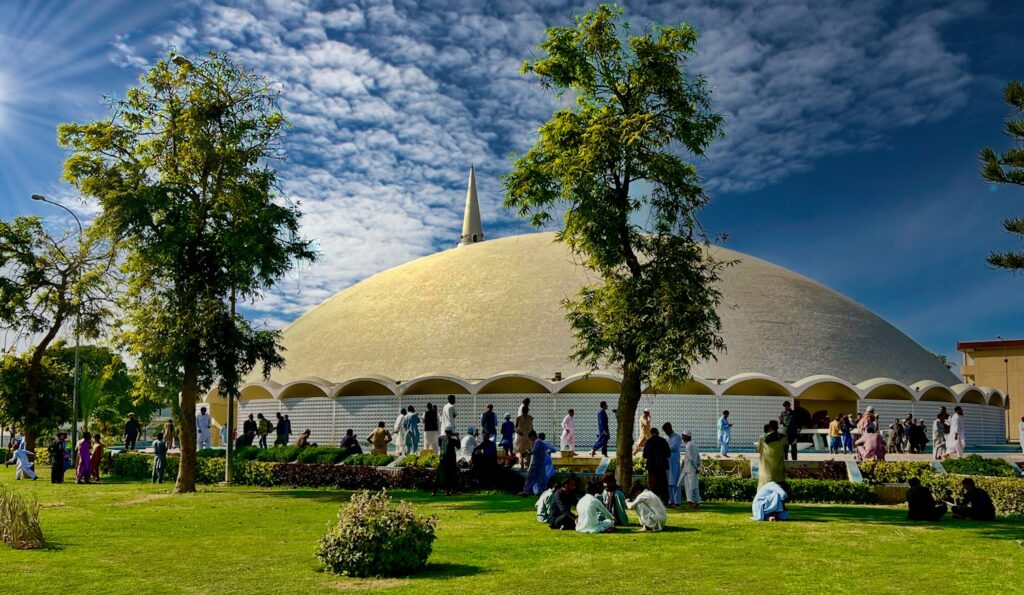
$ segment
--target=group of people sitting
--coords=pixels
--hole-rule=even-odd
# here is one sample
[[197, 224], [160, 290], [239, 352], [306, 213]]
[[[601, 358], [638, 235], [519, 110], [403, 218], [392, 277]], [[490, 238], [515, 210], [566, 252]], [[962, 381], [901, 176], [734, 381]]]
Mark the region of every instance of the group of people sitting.
[[537, 521], [548, 525], [551, 529], [573, 531], [584, 533], [607, 533], [630, 524], [627, 510], [633, 510], [645, 531], [654, 532], [663, 530], [667, 521], [667, 511], [660, 497], [652, 491], [640, 486], [635, 486], [627, 500], [613, 473], [604, 473], [602, 481], [592, 481], [587, 485], [585, 494], [577, 501], [576, 494], [578, 479], [571, 473], [563, 483], [554, 478], [549, 481], [548, 487], [540, 496], [535, 504]]
[[969, 477], [962, 480], [963, 494], [955, 503], [949, 503], [935, 498], [929, 488], [923, 485], [919, 478], [913, 477], [908, 482], [910, 487], [906, 496], [908, 507], [907, 519], [915, 521], [936, 521], [941, 520], [950, 508], [954, 517], [971, 520], [986, 521], [991, 521], [995, 519], [995, 508], [990, 496], [984, 489], [977, 487], [974, 480]]

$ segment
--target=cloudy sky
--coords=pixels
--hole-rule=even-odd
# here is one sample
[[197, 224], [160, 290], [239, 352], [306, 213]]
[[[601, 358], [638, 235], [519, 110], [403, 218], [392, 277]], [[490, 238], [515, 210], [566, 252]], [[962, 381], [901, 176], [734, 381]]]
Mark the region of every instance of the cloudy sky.
[[[0, 217], [37, 213], [56, 218], [60, 214], [27, 198], [38, 191], [66, 201], [87, 216], [90, 212], [59, 179], [64, 155], [53, 142], [58, 123], [103, 116], [103, 96], [123, 94], [147, 65], [173, 47], [188, 54], [222, 49], [281, 84], [284, 109], [293, 126], [281, 170], [286, 192], [303, 205], [305, 234], [316, 239], [324, 258], [292, 276], [249, 309], [251, 315], [279, 327], [338, 290], [384, 269], [457, 243], [469, 164], [477, 167], [485, 230], [489, 238], [530, 231], [501, 208], [500, 176], [510, 168], [509, 153], [529, 148], [538, 125], [550, 116], [556, 101], [518, 74], [522, 60], [531, 56], [546, 27], [566, 23], [590, 5], [554, 0], [491, 2], [216, 0], [170, 2], [6, 0], [0, 3]], [[985, 267], [986, 252], [1016, 246], [998, 227], [1001, 217], [1024, 210], [1021, 190], [990, 188], [978, 176], [977, 152], [988, 143], [1003, 148], [1001, 86], [1011, 78], [1024, 78], [1024, 3], [1013, 0], [886, 1], [802, 0], [760, 2], [696, 0], [669, 2], [621, 2], [635, 27], [688, 21], [703, 34], [693, 69], [708, 75], [716, 107], [726, 117], [726, 135], [699, 166], [714, 202], [703, 216], [709, 231], [729, 234], [729, 246], [801, 272], [868, 306], [935, 352], [954, 355], [956, 340], [1024, 336], [1020, 302], [1024, 280]]]

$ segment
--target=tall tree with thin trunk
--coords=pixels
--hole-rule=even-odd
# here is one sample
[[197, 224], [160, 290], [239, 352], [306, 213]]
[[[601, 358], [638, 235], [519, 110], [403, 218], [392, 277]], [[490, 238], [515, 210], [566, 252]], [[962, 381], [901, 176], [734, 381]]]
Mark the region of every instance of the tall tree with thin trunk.
[[271, 83], [222, 54], [214, 53], [191, 60], [173, 54], [154, 65], [124, 97], [110, 102], [110, 117], [91, 123], [62, 125], [58, 132], [59, 142], [73, 151], [65, 164], [65, 178], [103, 207], [97, 223], [122, 250], [128, 287], [122, 306], [126, 318], [119, 337], [139, 364], [139, 386], [179, 392], [181, 457], [175, 492], [195, 491], [195, 407], [198, 397], [217, 383], [225, 392], [235, 390], [241, 377], [261, 363], [264, 376], [283, 362], [276, 332], [256, 330], [243, 316], [232, 317], [228, 301], [233, 292], [243, 301], [255, 300], [298, 261], [315, 259], [310, 243], [299, 235], [300, 211], [279, 193], [277, 173], [269, 162], [282, 158], [281, 140], [286, 124]]
[[533, 75], [542, 87], [573, 98], [576, 106], [558, 111], [540, 128], [537, 143], [516, 161], [505, 181], [506, 206], [539, 226], [548, 225], [555, 213], [564, 209], [564, 223], [557, 236], [603, 279], [564, 303], [577, 341], [573, 358], [593, 369], [611, 365], [621, 369], [622, 379], [617, 411], [616, 469], [619, 481], [629, 487], [631, 480], [634, 422], [643, 384], [670, 386], [691, 377], [691, 366], [724, 348], [716, 309], [721, 297], [715, 286], [723, 264], [710, 258], [707, 239], [697, 219], [698, 210], [708, 202], [695, 166], [683, 157], [701, 157], [711, 142], [721, 134], [722, 117], [712, 111], [705, 79], [686, 73], [687, 60], [694, 54], [698, 33], [688, 25], [656, 27], [632, 37], [619, 9], [602, 6], [576, 19], [575, 26], [550, 28], [539, 47], [543, 55], [524, 64], [523, 73]]
[[62, 333], [78, 332], [84, 338], [96, 338], [109, 321], [116, 278], [112, 273], [115, 266], [115, 254], [110, 244], [88, 229], [83, 235], [77, 230], [51, 231], [44, 226], [39, 217], [16, 217], [9, 221], [0, 221], [0, 325], [12, 330], [28, 345], [23, 390], [16, 396], [26, 402], [17, 408], [22, 414], [16, 421], [24, 430], [28, 448], [33, 450], [39, 432], [52, 430], [54, 425], [67, 420], [56, 412], [63, 395], [45, 393], [54, 385], [48, 381], [44, 360], [48, 349]]
[[[1024, 186], [1024, 81], [1011, 81], [1005, 86], [1003, 95], [1004, 101], [1011, 109], [1011, 114], [1005, 123], [1004, 130], [1013, 145], [1000, 154], [991, 148], [984, 148], [979, 156], [982, 166], [982, 176], [991, 183], [1000, 185], [1007, 184]], [[987, 258], [987, 262], [994, 267], [1016, 271], [1024, 270], [1024, 251], [991, 252]], [[1002, 223], [1004, 230], [1016, 236], [1020, 240], [1024, 240], [1024, 217], [1007, 217]]]

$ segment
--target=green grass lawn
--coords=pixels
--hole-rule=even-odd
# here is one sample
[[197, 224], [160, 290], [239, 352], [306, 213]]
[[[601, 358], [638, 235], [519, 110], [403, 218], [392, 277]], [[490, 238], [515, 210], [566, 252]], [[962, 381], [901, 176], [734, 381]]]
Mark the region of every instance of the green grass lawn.
[[535, 521], [531, 501], [504, 495], [473, 495], [442, 500], [417, 492], [398, 492], [395, 497], [410, 500], [421, 512], [439, 515], [439, 528], [428, 570], [412, 579], [353, 580], [322, 572], [314, 555], [315, 545], [348, 493], [306, 489], [204, 488], [195, 495], [171, 496], [170, 486], [108, 481], [101, 485], [50, 485], [42, 476], [38, 482], [13, 481], [13, 468], [0, 470], [2, 484], [38, 497], [43, 506], [42, 523], [50, 548], [42, 551], [13, 551], [0, 544], [0, 586], [8, 593], [316, 593], [353, 590], [446, 593], [596, 592], [611, 593], [672, 592], [692, 593], [839, 592], [1024, 592], [1024, 522], [1003, 520], [985, 525], [948, 520], [933, 526], [906, 523], [903, 509], [894, 507], [793, 505], [788, 523], [753, 523], [747, 504], [708, 503], [702, 511], [670, 511], [669, 530], [659, 534], [642, 533], [633, 527], [617, 534], [589, 535], [552, 531]]

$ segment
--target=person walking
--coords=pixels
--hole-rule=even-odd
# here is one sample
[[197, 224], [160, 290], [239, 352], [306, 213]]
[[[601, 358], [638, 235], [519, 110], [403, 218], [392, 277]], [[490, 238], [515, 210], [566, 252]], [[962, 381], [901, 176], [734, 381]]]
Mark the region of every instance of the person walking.
[[438, 413], [436, 407], [430, 403], [426, 404], [427, 409], [423, 420], [425, 440], [424, 448], [432, 452], [438, 452], [439, 442], [438, 430], [439, 426]]
[[276, 415], [277, 423], [275, 428], [276, 434], [275, 443], [274, 441], [275, 446], [287, 446], [288, 442], [287, 433], [287, 425], [281, 413], [277, 411]]
[[258, 445], [259, 448], [264, 449], [268, 448], [267, 438], [273, 427], [261, 412], [257, 414], [258, 422], [258, 428], [257, 432], [259, 436]]
[[728, 451], [731, 438], [731, 432], [733, 425], [729, 419], [730, 412], [726, 409], [722, 414], [718, 421], [718, 441], [720, 448], [720, 454], [724, 457], [728, 457]]
[[841, 422], [841, 429], [843, 454], [852, 454], [854, 451], [852, 432], [856, 426], [849, 414], [843, 414]]
[[442, 410], [440, 429], [441, 431], [450, 432], [457, 437], [456, 419], [457, 421], [457, 411], [455, 407], [456, 397], [453, 395], [448, 395], [447, 401]]
[[828, 430], [829, 444], [829, 450], [830, 454], [839, 454], [841, 439], [841, 419], [837, 417], [837, 418], [830, 421]]
[[138, 438], [141, 433], [141, 429], [134, 413], [129, 413], [124, 430], [124, 447], [125, 451], [134, 451], [136, 448], [136, 443]]
[[652, 423], [650, 409], [645, 409], [640, 419], [640, 428], [637, 441], [633, 453], [635, 455], [643, 451], [652, 434]]
[[168, 418], [163, 425], [163, 431], [164, 439], [167, 444], [169, 449], [173, 448], [175, 436], [176, 435], [174, 423], [172, 418]]
[[162, 432], [157, 434], [156, 439], [152, 446], [154, 451], [152, 475], [152, 483], [162, 483], [166, 464], [166, 458], [168, 447]]
[[200, 407], [200, 415], [196, 416], [197, 449], [209, 449], [211, 446], [211, 418], [207, 411], [207, 407]]
[[602, 400], [597, 416], [598, 435], [590, 454], [592, 457], [595, 456], [596, 451], [600, 450], [603, 457], [607, 457], [608, 453], [608, 445], [610, 437], [609, 421], [607, 411], [608, 404]]
[[102, 441], [101, 435], [97, 432], [93, 437], [93, 443], [92, 450], [90, 455], [91, 463], [92, 478], [97, 482], [99, 482], [100, 476], [100, 467], [105, 449], [105, 445]]
[[23, 436], [22, 438], [15, 438], [12, 446], [11, 459], [6, 461], [5, 465], [16, 464], [15, 479], [18, 480], [25, 478], [33, 480], [39, 479], [32, 467], [31, 459], [34, 455], [33, 451], [28, 451], [26, 447], [26, 440]]
[[409, 411], [405, 408], [401, 408], [399, 413], [393, 425], [392, 434], [395, 438], [396, 450], [396, 454], [399, 458], [405, 454], [405, 436], [406, 438], [405, 421]]
[[670, 509], [678, 506], [681, 502], [681, 498], [680, 487], [682, 478], [681, 475], [681, 463], [680, 458], [683, 441], [680, 435], [674, 432], [671, 423], [666, 422], [662, 428], [669, 446], [670, 451], [668, 471], [668, 490], [669, 496], [667, 505]]
[[790, 457], [793, 461], [797, 461], [798, 441], [800, 426], [800, 421], [788, 400], [783, 403], [784, 410], [780, 415], [779, 422], [782, 427], [782, 433], [786, 436], [787, 448], [784, 454], [785, 456]]
[[253, 414], [250, 413], [246, 419], [243, 424], [243, 435], [251, 433], [252, 435], [256, 435], [258, 432], [258, 426], [254, 418]]
[[646, 442], [642, 453], [645, 460], [648, 473], [648, 486], [665, 504], [668, 500], [668, 492], [667, 475], [670, 451], [667, 441], [659, 435], [656, 429], [650, 428], [650, 437]]
[[59, 431], [54, 439], [50, 444], [48, 448], [51, 464], [51, 483], [56, 484], [63, 483], [64, 479], [67, 433]]
[[560, 448], [562, 452], [567, 452], [574, 453], [575, 447], [574, 416], [574, 409], [569, 409], [566, 416], [563, 418], [561, 426], [562, 430], [560, 444]]
[[692, 433], [688, 430], [683, 430], [682, 435], [682, 439], [685, 444], [685, 457], [681, 479], [685, 489], [685, 493], [688, 503], [691, 508], [700, 508], [701, 504], [701, 500], [699, 488], [699, 471], [701, 464], [700, 454], [696, 443], [692, 439]]
[[515, 423], [516, 437], [514, 448], [516, 454], [520, 456], [520, 465], [521, 469], [527, 469], [529, 465], [531, 453], [533, 446], [533, 440], [530, 435], [534, 431], [533, 422], [533, 418], [530, 414], [529, 406], [522, 407], [522, 414], [517, 418]]
[[290, 444], [290, 437], [293, 433], [292, 426], [288, 414], [285, 414], [283, 422], [284, 424], [284, 444], [286, 445]]
[[76, 471], [76, 484], [90, 483], [91, 471], [91, 440], [92, 436], [90, 432], [85, 432], [76, 447], [78, 451], [78, 459]]
[[947, 437], [947, 451], [949, 456], [959, 458], [963, 456], [966, 444], [966, 439], [964, 431], [964, 412], [961, 406], [955, 406], [953, 414], [950, 419], [949, 430]]

